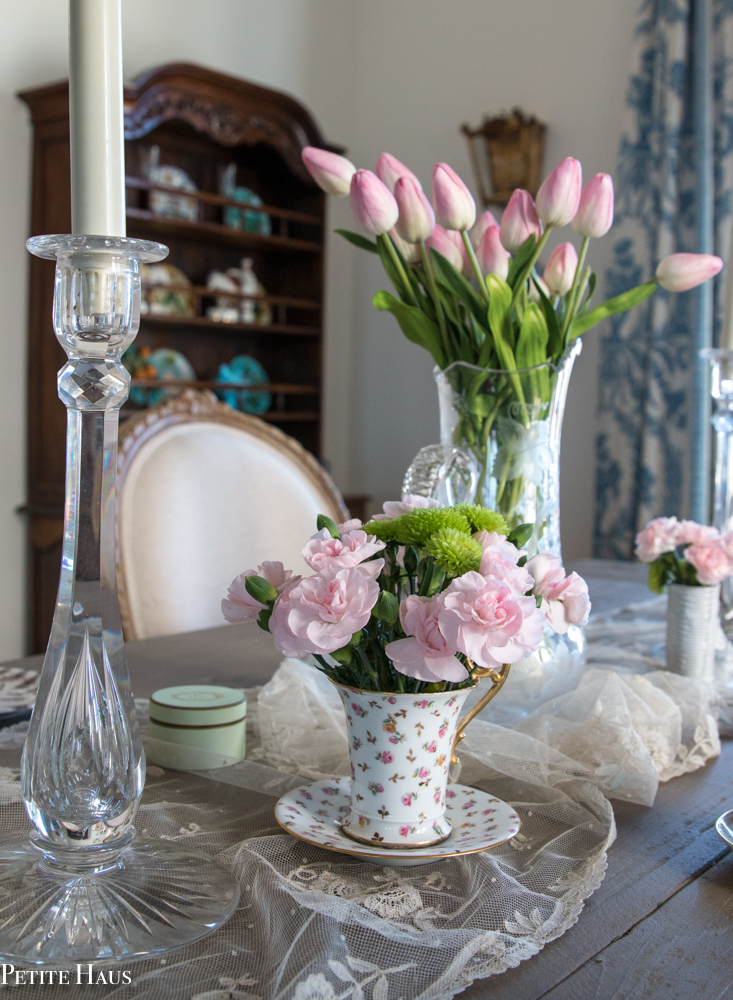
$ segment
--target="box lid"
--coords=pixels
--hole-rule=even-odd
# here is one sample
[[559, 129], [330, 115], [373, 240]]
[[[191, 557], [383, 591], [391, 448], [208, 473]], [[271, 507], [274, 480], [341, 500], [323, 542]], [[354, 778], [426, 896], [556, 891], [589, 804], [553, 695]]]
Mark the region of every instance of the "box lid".
[[212, 685], [183, 685], [161, 689], [155, 692], [149, 701], [150, 719], [175, 725], [201, 727], [222, 725], [243, 719], [246, 715], [246, 696], [241, 690]]

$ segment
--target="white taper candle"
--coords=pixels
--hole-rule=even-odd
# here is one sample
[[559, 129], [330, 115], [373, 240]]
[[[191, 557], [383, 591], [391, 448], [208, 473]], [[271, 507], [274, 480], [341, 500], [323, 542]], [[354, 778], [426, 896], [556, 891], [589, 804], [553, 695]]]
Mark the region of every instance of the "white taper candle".
[[121, 0], [69, 0], [69, 93], [72, 207], [72, 230], [74, 234], [116, 236], [126, 236], [121, 23]]

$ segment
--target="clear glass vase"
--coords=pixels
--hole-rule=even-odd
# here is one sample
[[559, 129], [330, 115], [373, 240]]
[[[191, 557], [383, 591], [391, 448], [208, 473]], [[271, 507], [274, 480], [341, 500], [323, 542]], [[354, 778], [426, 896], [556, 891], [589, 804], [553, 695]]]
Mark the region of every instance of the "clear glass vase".
[[511, 529], [525, 522], [535, 526], [526, 548], [530, 555], [549, 550], [561, 555], [560, 522], [560, 443], [567, 390], [574, 362], [581, 350], [581, 341], [577, 339], [557, 365], [550, 362], [534, 367], [511, 372], [482, 368], [460, 361], [435, 372], [440, 412], [441, 444], [426, 447], [418, 454], [405, 475], [403, 492], [432, 496], [445, 504], [468, 500], [502, 512]]
[[62, 564], [54, 618], [21, 766], [22, 791], [32, 828], [30, 842], [0, 845], [0, 955], [20, 965], [59, 965], [140, 957], [179, 947], [209, 933], [231, 916], [240, 895], [235, 877], [210, 857], [161, 841], [138, 842], [134, 824], [144, 787], [145, 761], [124, 649], [115, 578], [115, 481], [119, 411], [128, 394], [131, 378], [119, 359], [139, 330], [140, 263], [165, 258], [168, 248], [148, 241], [96, 236], [50, 236], [31, 239], [27, 248], [38, 256], [56, 260], [53, 328], [69, 359], [58, 375], [58, 393], [67, 409], [66, 489]]
[[[704, 349], [699, 354], [711, 362], [711, 391], [713, 402], [712, 424], [715, 434], [715, 461], [713, 511], [713, 525], [723, 534], [733, 530], [733, 349]], [[733, 577], [729, 577], [722, 582], [720, 589], [720, 611], [722, 627], [728, 639], [733, 641]]]

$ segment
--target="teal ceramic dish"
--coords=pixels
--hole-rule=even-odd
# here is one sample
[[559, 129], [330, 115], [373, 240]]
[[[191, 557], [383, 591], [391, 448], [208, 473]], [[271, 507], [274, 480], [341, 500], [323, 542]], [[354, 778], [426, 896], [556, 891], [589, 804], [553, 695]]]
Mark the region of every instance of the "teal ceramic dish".
[[[158, 349], [150, 354], [145, 360], [145, 364], [156, 372], [154, 378], [173, 383], [180, 381], [192, 381], [196, 380], [196, 374], [191, 364], [180, 352], [170, 349]], [[166, 398], [170, 398], [173, 394], [170, 390], [163, 388], [147, 388], [135, 385], [131, 390], [130, 397], [137, 404], [143, 406], [151, 406]]]
[[[233, 206], [225, 206], [223, 214], [224, 224], [232, 228], [265, 236], [270, 236], [272, 231], [270, 217], [266, 213], [237, 208]], [[244, 187], [236, 187], [227, 194], [232, 199], [258, 208], [264, 204], [261, 198], [251, 189]]]
[[[228, 363], [222, 363], [219, 368], [217, 382], [240, 384], [243, 386], [268, 383], [270, 379], [263, 367], [257, 360], [247, 355], [237, 355]], [[272, 402], [272, 393], [265, 391], [251, 391], [228, 388], [217, 390], [218, 397], [233, 408], [254, 414], [263, 414], [270, 409]]]

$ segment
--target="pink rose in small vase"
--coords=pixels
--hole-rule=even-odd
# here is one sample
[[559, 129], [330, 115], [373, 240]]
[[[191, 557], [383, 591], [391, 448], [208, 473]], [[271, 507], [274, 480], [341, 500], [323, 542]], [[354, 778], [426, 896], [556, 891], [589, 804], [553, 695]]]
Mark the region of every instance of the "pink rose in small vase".
[[642, 531], [637, 534], [635, 554], [641, 562], [650, 563], [663, 554], [674, 550], [679, 543], [677, 533], [679, 524], [676, 517], [659, 517], [649, 522]]
[[714, 527], [702, 525], [694, 521], [688, 520], [682, 520], [677, 523], [675, 534], [677, 545], [682, 545], [695, 544], [712, 540], [720, 537], [718, 530]]
[[702, 584], [712, 586], [717, 585], [733, 573], [733, 557], [729, 554], [720, 538], [714, 538], [689, 545], [685, 551], [685, 559], [695, 567], [698, 581]]
[[534, 582], [534, 593], [543, 598], [542, 609], [550, 626], [556, 633], [566, 634], [570, 625], [584, 626], [587, 622], [591, 607], [587, 584], [576, 572], [566, 575], [559, 556], [550, 553], [541, 553], [531, 558], [525, 565]]
[[440, 628], [450, 646], [455, 647], [480, 666], [499, 668], [504, 664], [518, 662], [536, 649], [542, 637], [545, 621], [544, 615], [536, 606], [535, 598], [518, 596], [506, 583], [485, 577], [475, 572], [469, 572], [454, 580], [442, 595], [443, 607], [439, 614]]

